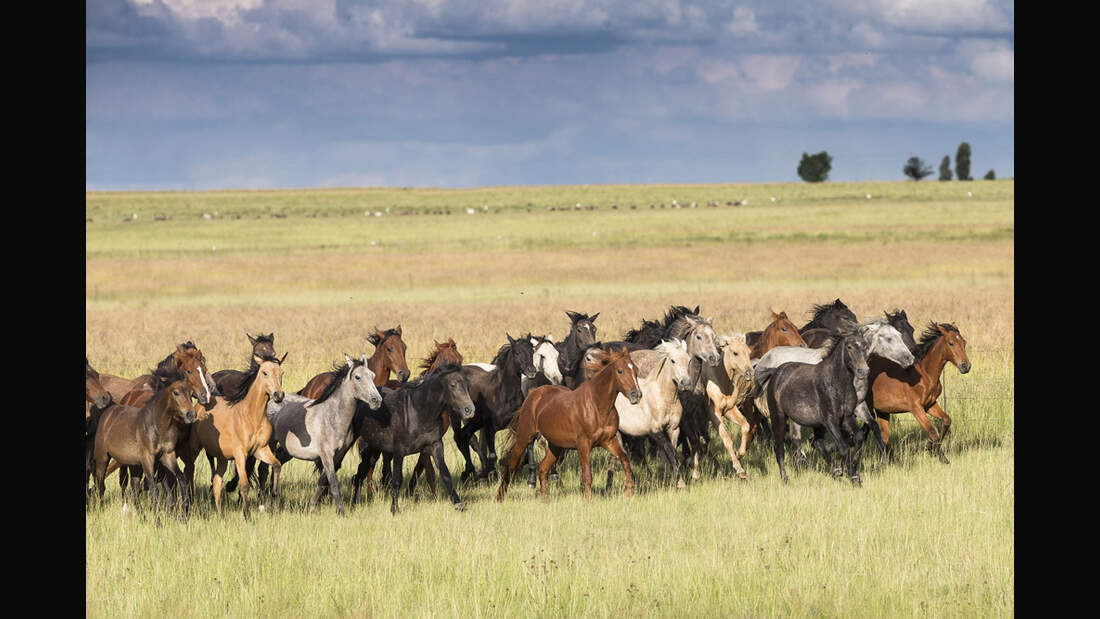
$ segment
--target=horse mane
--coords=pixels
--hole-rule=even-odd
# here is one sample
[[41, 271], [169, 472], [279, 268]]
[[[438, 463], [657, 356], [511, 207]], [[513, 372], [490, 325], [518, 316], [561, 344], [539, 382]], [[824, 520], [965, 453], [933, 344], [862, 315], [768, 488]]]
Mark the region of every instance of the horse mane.
[[661, 340], [663, 341], [652, 350], [664, 356], [666, 356], [679, 349], [682, 349], [686, 350], [686, 345], [683, 340], [677, 339], [672, 339]]
[[447, 361], [440, 365], [435, 371], [430, 374], [423, 374], [412, 380], [408, 381], [402, 385], [401, 391], [418, 389], [431, 379], [440, 379], [450, 374], [461, 371], [462, 366], [451, 361]]
[[513, 342], [509, 342], [503, 345], [494, 356], [491, 362], [494, 365], [498, 367], [502, 367], [514, 344], [524, 341], [529, 342], [534, 337], [529, 333], [518, 338], [515, 338]]
[[811, 319], [799, 332], [812, 328], [827, 328], [821, 322], [825, 315], [832, 311], [846, 310], [852, 312], [838, 297], [833, 303], [817, 304], [812, 306], [811, 311], [813, 314]]
[[166, 364], [163, 362], [151, 372], [154, 396], [158, 395], [169, 385], [177, 381], [186, 380], [186, 376], [180, 368], [171, 364]]
[[[156, 368], [153, 372], [157, 370], [163, 370], [167, 371], [178, 366], [177, 365], [175, 359], [175, 355], [177, 351], [174, 351], [166, 356], [163, 360], [159, 362]], [[180, 347], [185, 351], [198, 350], [196, 346], [190, 340], [180, 345]]]
[[590, 316], [586, 313], [582, 313], [570, 310], [566, 310], [566, 314], [570, 319], [572, 324], [574, 325], [578, 322], [585, 320], [591, 320]]
[[426, 371], [434, 364], [436, 360], [443, 350], [449, 348], [454, 349], [457, 353], [457, 345], [451, 340], [448, 341], [439, 346], [435, 347], [429, 354], [428, 356], [420, 361], [419, 367]]
[[698, 305], [694, 311], [684, 306], [671, 306], [660, 322], [643, 319], [640, 329], [633, 329], [624, 334], [623, 341], [647, 345], [645, 344], [656, 345], [661, 339], [670, 338], [677, 338], [681, 339], [697, 325], [706, 322], [698, 315]]
[[366, 338], [371, 344], [377, 347], [383, 341], [394, 335], [401, 335], [396, 332], [396, 327], [383, 331], [381, 337], [376, 333], [367, 334]]
[[334, 393], [338, 390], [349, 374], [349, 370], [359, 366], [365, 365], [362, 359], [352, 359], [352, 363], [350, 367], [345, 363], [335, 362], [330, 372], [334, 377], [325, 388], [312, 403], [307, 404], [307, 406], [314, 406], [328, 399]]
[[[244, 376], [235, 392], [223, 394], [227, 403], [231, 405], [235, 404], [244, 399], [252, 385], [259, 371], [259, 364], [243, 372]], [[279, 361], [275, 356], [264, 357], [262, 361], [270, 361], [278, 363]]]
[[939, 326], [948, 331], [959, 332], [958, 328], [953, 325], [946, 323], [937, 323], [933, 321], [925, 329], [921, 335], [916, 348], [913, 352], [913, 356], [917, 360], [923, 359], [925, 355], [929, 352], [937, 340], [943, 335], [939, 330]]

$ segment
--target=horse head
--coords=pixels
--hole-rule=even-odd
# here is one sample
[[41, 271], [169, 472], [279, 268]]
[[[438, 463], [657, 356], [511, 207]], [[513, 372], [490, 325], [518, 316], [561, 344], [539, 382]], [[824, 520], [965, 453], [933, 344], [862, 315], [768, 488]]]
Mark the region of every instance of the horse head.
[[282, 378], [283, 374], [282, 363], [286, 356], [284, 352], [283, 359], [267, 358], [262, 358], [254, 355], [253, 360], [258, 366], [256, 380], [260, 382], [260, 387], [267, 396], [276, 403], [282, 402], [285, 394], [282, 389]]
[[105, 408], [111, 403], [111, 394], [102, 386], [98, 372], [92, 367], [86, 357], [86, 400], [94, 406], [98, 408]]
[[533, 347], [533, 363], [537, 371], [542, 374], [553, 384], [561, 384], [562, 376], [558, 362], [559, 354], [550, 335], [549, 334], [542, 338], [527, 335]]
[[751, 381], [753, 368], [751, 360], [751, 348], [747, 345], [746, 336], [742, 333], [728, 333], [719, 337], [719, 346], [722, 352], [723, 365], [727, 375], [732, 379], [739, 375], [745, 379]]
[[917, 346], [914, 336], [915, 329], [909, 322], [905, 311], [896, 309], [892, 312], [884, 312], [886, 321], [899, 332], [906, 346], [911, 352], [915, 350]]
[[594, 323], [599, 314], [599, 312], [591, 316], [570, 310], [565, 311], [571, 322], [570, 337], [572, 337], [578, 349], [584, 349], [595, 344], [597, 329]]
[[530, 339], [522, 337], [518, 339], [514, 339], [506, 333], [508, 344], [504, 346], [493, 361], [494, 365], [500, 367], [509, 374], [521, 374], [529, 379], [534, 379], [539, 373], [534, 364], [534, 349]]
[[449, 410], [457, 414], [463, 419], [472, 419], [476, 411], [475, 406], [469, 393], [469, 381], [458, 364], [447, 363], [442, 365], [437, 373], [432, 376], [437, 378], [443, 387], [445, 403]]
[[695, 379], [691, 370], [692, 355], [688, 353], [686, 341], [677, 339], [663, 340], [654, 350], [662, 355], [659, 367], [653, 371], [653, 376], [657, 376], [662, 370], [667, 369], [671, 370], [673, 380], [678, 390], [683, 391], [689, 391], [694, 387]]
[[345, 358], [347, 362], [348, 372], [345, 381], [350, 385], [355, 398], [367, 404], [370, 409], [376, 410], [382, 405], [382, 398], [375, 384], [375, 374], [367, 365], [367, 358], [365, 352], [359, 360], [354, 360], [345, 354]]
[[215, 396], [221, 395], [208, 369], [204, 355], [192, 342], [188, 341], [184, 344], [179, 344], [172, 356], [176, 365], [186, 376], [198, 401], [205, 406], [211, 405]]
[[381, 364], [378, 364], [379, 370], [375, 373], [384, 380], [388, 380], [389, 372], [394, 372], [399, 382], [404, 382], [408, 380], [411, 374], [406, 361], [406, 345], [402, 339], [402, 329], [400, 324], [384, 332], [374, 327], [374, 333], [367, 335], [367, 340], [377, 348], [371, 361], [380, 356]]
[[961, 374], [965, 374], [969, 372], [971, 368], [966, 349], [966, 341], [954, 324], [942, 323], [935, 325], [941, 336], [941, 340], [947, 343], [943, 350], [945, 358], [956, 366]]
[[620, 348], [614, 348], [606, 353], [608, 357], [608, 365], [600, 373], [610, 372], [617, 392], [625, 395], [631, 404], [637, 404], [641, 400], [642, 394], [637, 381], [636, 371], [630, 357], [629, 351], [625, 346]]

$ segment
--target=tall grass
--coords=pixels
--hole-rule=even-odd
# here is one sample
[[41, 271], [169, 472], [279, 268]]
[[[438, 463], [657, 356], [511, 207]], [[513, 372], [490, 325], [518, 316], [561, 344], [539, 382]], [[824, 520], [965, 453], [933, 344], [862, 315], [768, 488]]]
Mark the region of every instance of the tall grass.
[[[437, 340], [454, 337], [467, 361], [488, 361], [507, 333], [566, 333], [565, 309], [599, 313], [598, 337], [610, 340], [674, 304], [701, 305], [719, 332], [760, 329], [781, 309], [802, 325], [812, 305], [840, 297], [864, 320], [903, 307], [918, 330], [930, 321], [955, 322], [967, 340], [973, 370], [965, 376], [947, 366], [941, 403], [954, 419], [944, 466], [925, 450], [926, 437], [911, 415], [894, 416], [891, 439], [899, 458], [881, 469], [869, 446], [861, 489], [833, 480], [815, 454], [782, 485], [768, 440], [756, 440], [743, 460], [749, 479], [732, 479], [725, 451], [717, 440], [698, 480], [683, 492], [671, 489], [659, 464], [637, 470], [637, 494], [624, 500], [619, 469], [611, 493], [584, 501], [575, 456], [567, 456], [545, 502], [518, 479], [501, 505], [492, 500], [496, 485], [458, 483], [465, 513], [428, 497], [423, 482], [392, 517], [387, 496], [377, 494], [339, 518], [329, 500], [311, 514], [306, 507], [315, 483], [312, 464], [293, 460], [284, 467], [282, 504], [245, 520], [232, 498], [223, 517], [212, 513], [206, 459], [199, 457], [195, 506], [186, 522], [140, 510], [123, 512], [116, 478], [109, 479], [106, 499], [85, 509], [87, 615], [466, 616], [650, 615], [655, 616], [1010, 616], [1014, 614], [1014, 293], [1012, 183], [922, 183], [554, 188], [497, 188], [457, 192], [406, 189], [88, 195], [86, 320], [87, 356], [99, 371], [132, 377], [151, 368], [180, 342], [191, 339], [205, 352], [211, 370], [247, 365], [247, 333], [275, 331], [277, 351], [288, 351], [283, 386], [291, 392], [346, 353], [374, 352], [364, 337], [374, 327], [402, 325], [412, 370]], [[427, 210], [444, 204], [511, 205], [505, 214], [362, 217], [358, 201]], [[728, 189], [731, 200], [750, 195], [748, 207], [669, 209], [670, 200], [710, 199]], [[607, 211], [607, 202], [642, 198], [666, 202], [666, 208]], [[546, 211], [544, 205], [600, 201], [600, 211]], [[359, 456], [351, 452], [339, 474], [346, 499]], [[598, 450], [593, 459], [595, 483], [601, 489], [611, 460]], [[445, 460], [456, 477], [463, 461], [448, 436]], [[258, 213], [288, 211], [288, 218], [232, 219], [226, 213]], [[107, 219], [126, 211], [141, 213], [128, 224]], [[951, 195], [961, 190], [976, 193], [977, 202]], [[200, 219], [216, 205], [220, 219]], [[169, 221], [151, 221], [160, 212], [175, 214]]]

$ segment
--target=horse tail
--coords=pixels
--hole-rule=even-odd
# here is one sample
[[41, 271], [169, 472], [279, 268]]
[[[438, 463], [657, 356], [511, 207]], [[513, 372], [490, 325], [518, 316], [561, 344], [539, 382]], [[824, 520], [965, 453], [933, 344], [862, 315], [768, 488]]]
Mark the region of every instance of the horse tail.
[[754, 383], [756, 393], [764, 393], [764, 388], [769, 378], [776, 371], [777, 367], [770, 367], [757, 370], [754, 368], [753, 379], [753, 385]]

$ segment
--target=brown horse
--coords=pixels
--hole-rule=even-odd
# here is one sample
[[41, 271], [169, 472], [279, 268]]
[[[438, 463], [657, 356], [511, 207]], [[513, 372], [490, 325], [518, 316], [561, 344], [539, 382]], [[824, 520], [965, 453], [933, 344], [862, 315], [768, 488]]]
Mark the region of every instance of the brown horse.
[[181, 372], [176, 372], [171, 382], [166, 382], [141, 408], [124, 405], [113, 405], [104, 412], [95, 435], [94, 454], [95, 483], [101, 501], [105, 492], [105, 479], [108, 463], [111, 459], [132, 470], [135, 482], [131, 487], [131, 496], [135, 501], [139, 469], [144, 475], [146, 490], [151, 491], [154, 511], [157, 503], [154, 480], [154, 466], [161, 465], [171, 473], [181, 485], [185, 514], [189, 508], [186, 480], [177, 465], [176, 450], [178, 439], [185, 427], [196, 420], [197, 414], [192, 402], [193, 390]]
[[532, 389], [510, 425], [510, 451], [505, 459], [496, 501], [502, 501], [511, 477], [519, 465], [527, 448], [538, 434], [548, 441], [548, 450], [538, 469], [541, 495], [546, 498], [546, 479], [551, 466], [567, 448], [576, 448], [581, 466], [585, 498], [591, 500], [590, 450], [598, 445], [615, 456], [623, 464], [625, 479], [625, 496], [632, 497], [633, 479], [628, 457], [623, 447], [618, 430], [619, 419], [615, 404], [617, 394], [622, 393], [633, 404], [639, 404], [642, 394], [637, 382], [636, 372], [627, 348], [622, 348], [594, 353], [597, 357], [605, 357], [610, 362], [590, 379], [573, 390], [561, 385], [548, 385]]
[[[917, 419], [932, 443], [932, 450], [944, 464], [948, 462], [941, 449], [942, 442], [950, 430], [951, 418], [936, 401], [942, 392], [941, 373], [948, 362], [954, 364], [961, 374], [966, 374], [971, 368], [966, 349], [966, 341], [954, 324], [932, 322], [926, 329], [913, 353], [917, 361], [907, 369], [876, 355], [870, 358], [870, 388], [867, 395], [867, 403], [876, 413], [882, 440], [889, 450], [889, 415], [910, 412]], [[941, 419], [942, 431], [938, 433], [927, 414]]]
[[[274, 346], [274, 333], [264, 334], [254, 337], [246, 332], [246, 336], [252, 345], [252, 351], [250, 357], [249, 370], [253, 370], [254, 357], [271, 358], [277, 356]], [[249, 372], [231, 369], [224, 369], [213, 373], [212, 377], [217, 389], [223, 393], [236, 391], [239, 386]]]
[[86, 402], [92, 407], [103, 409], [110, 405], [112, 397], [100, 381], [100, 375], [90, 364], [86, 357]]
[[140, 407], [147, 401], [160, 386], [160, 380], [155, 375], [157, 371], [170, 373], [178, 369], [184, 374], [200, 404], [209, 405], [215, 396], [221, 394], [215, 387], [215, 382], [207, 367], [205, 358], [201, 350], [190, 341], [177, 345], [177, 349], [158, 364], [156, 371], [139, 377], [135, 381], [135, 386], [118, 401], [122, 404]]
[[[401, 337], [402, 333], [401, 326], [382, 332], [375, 327], [374, 333], [367, 336], [367, 340], [376, 347], [375, 353], [368, 359], [368, 367], [375, 375], [375, 386], [387, 386], [391, 372], [395, 373], [399, 382], [407, 381], [411, 373], [408, 368], [406, 361], [406, 346]], [[297, 394], [314, 399], [320, 396], [328, 385], [335, 377], [335, 372], [327, 371], [313, 377]]]
[[277, 471], [281, 465], [268, 446], [272, 431], [272, 427], [265, 413], [269, 398], [280, 403], [283, 398], [281, 361], [275, 358], [256, 359], [257, 368], [235, 393], [216, 398], [211, 407], [204, 407], [199, 420], [193, 425], [186, 451], [182, 454], [188, 483], [193, 488], [194, 464], [199, 452], [205, 450], [208, 458], [213, 460], [212, 488], [217, 512], [222, 515], [222, 481], [230, 459], [235, 462], [239, 480], [239, 493], [245, 518], [249, 517], [247, 492], [249, 485], [245, 467], [248, 456], [252, 455]]

